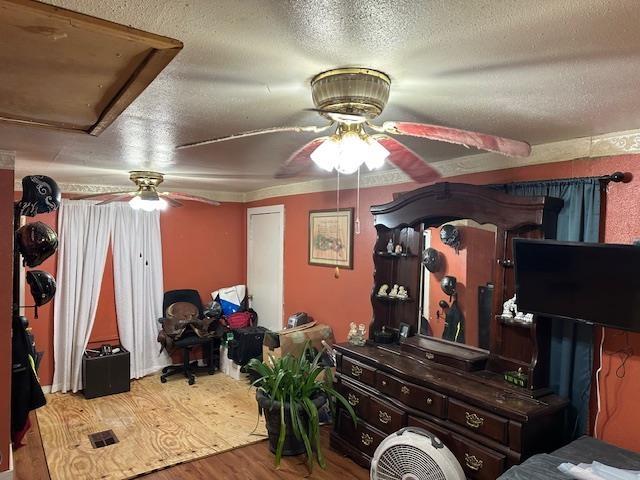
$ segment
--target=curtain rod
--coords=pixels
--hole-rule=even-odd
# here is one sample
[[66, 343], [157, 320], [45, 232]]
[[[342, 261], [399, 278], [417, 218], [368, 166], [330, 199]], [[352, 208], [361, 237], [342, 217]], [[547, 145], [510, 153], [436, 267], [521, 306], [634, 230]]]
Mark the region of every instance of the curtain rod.
[[631, 181], [633, 176], [630, 172], [623, 172], [617, 171], [608, 175], [584, 177], [556, 178], [558, 179], [544, 179], [524, 181], [515, 181], [502, 184], [491, 184], [487, 186], [495, 186], [500, 187], [509, 184], [531, 184], [545, 182], [561, 182], [583, 180], [591, 179], [600, 181], [603, 186], [611, 182], [618, 183], [627, 183]]
[[599, 181], [606, 183], [612, 182], [617, 183], [627, 183], [631, 181], [632, 177], [631, 172], [623, 172], [617, 171], [609, 175], [607, 175], [596, 177]]

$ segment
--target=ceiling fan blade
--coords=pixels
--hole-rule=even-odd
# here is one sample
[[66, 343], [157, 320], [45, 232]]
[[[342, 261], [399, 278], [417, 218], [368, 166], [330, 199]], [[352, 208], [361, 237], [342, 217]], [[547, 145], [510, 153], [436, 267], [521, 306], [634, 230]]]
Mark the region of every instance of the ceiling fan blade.
[[139, 192], [127, 192], [125, 193], [120, 195], [116, 195], [101, 202], [96, 204], [96, 206], [106, 205], [115, 202], [123, 201], [127, 200], [127, 201], [131, 199], [139, 194]]
[[275, 127], [253, 130], [207, 140], [180, 145], [176, 147], [177, 150], [200, 146], [230, 140], [265, 134], [283, 132], [298, 132], [296, 133], [304, 132], [319, 133], [325, 131], [333, 125], [333, 122], [324, 126], [309, 126], [305, 127], [299, 126]]
[[329, 137], [324, 136], [315, 139], [309, 142], [291, 155], [287, 161], [282, 164], [274, 176], [275, 178], [280, 179], [291, 178], [299, 175], [314, 164], [309, 155]]
[[528, 157], [531, 151], [531, 147], [528, 143], [497, 136], [447, 127], [442, 126], [408, 122], [384, 122], [382, 127], [369, 124], [367, 125], [376, 131], [400, 135], [405, 135], [452, 143], [472, 147], [513, 157]]
[[119, 196], [125, 194], [132, 194], [135, 192], [127, 191], [129, 192], [122, 191], [117, 192], [101, 193], [95, 194], [85, 195], [74, 197], [73, 198], [77, 200], [93, 199], [94, 200], [107, 200], [115, 196]]
[[[190, 194], [182, 192], [160, 192], [157, 194], [161, 197], [166, 199], [173, 206], [183, 206], [178, 200], [194, 201], [214, 206], [219, 206], [220, 202], [204, 197]], [[177, 205], [172, 204], [174, 201]]]
[[373, 135], [373, 138], [383, 146], [390, 152], [387, 160], [401, 170], [417, 183], [432, 183], [440, 178], [439, 172], [429, 165], [425, 160], [412, 150], [395, 139], [386, 135]]

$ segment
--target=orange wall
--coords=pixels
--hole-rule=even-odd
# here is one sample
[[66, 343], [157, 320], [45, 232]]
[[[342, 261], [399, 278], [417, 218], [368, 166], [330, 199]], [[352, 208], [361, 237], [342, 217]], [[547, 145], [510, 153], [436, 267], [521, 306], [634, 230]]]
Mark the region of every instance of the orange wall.
[[[245, 275], [244, 248], [244, 205], [237, 203], [224, 203], [218, 207], [192, 202], [186, 202], [182, 208], [170, 208], [161, 214], [161, 225], [163, 256], [164, 290], [191, 288], [199, 290], [203, 303], [210, 301], [210, 292], [218, 288], [244, 282]], [[96, 316], [89, 346], [98, 346], [104, 343], [114, 343], [118, 341], [118, 333], [115, 306], [112, 253], [110, 249], [107, 259]], [[33, 312], [28, 310], [27, 315], [33, 328], [38, 348], [45, 351], [39, 373], [41, 385], [50, 385], [53, 378], [53, 301], [39, 309], [39, 319], [33, 319]], [[43, 221], [57, 230], [57, 213], [36, 216], [28, 221], [38, 220]], [[55, 275], [57, 255], [53, 255], [37, 268], [48, 271]], [[30, 293], [26, 293], [27, 304], [31, 301]]]
[[[342, 270], [339, 280], [334, 278], [332, 269], [307, 265], [308, 211], [316, 209], [335, 208], [335, 192], [324, 192], [274, 198], [250, 203], [246, 207], [285, 204], [285, 229], [284, 306], [285, 316], [300, 310], [306, 311], [320, 321], [331, 325], [338, 341], [345, 341], [350, 321], [369, 323], [372, 313], [370, 299], [373, 277], [372, 249], [375, 239], [373, 220], [368, 211], [370, 205], [391, 201], [393, 192], [409, 191], [419, 186], [413, 183], [371, 188], [361, 191], [361, 234], [355, 237], [354, 254], [354, 270]], [[611, 330], [605, 343], [605, 357], [602, 381], [603, 409], [599, 419], [600, 438], [629, 449], [639, 450], [640, 410], [635, 406], [640, 395], [640, 334], [628, 334], [629, 345], [637, 354], [630, 357], [626, 364], [626, 374], [624, 379], [617, 378], [615, 372], [621, 361], [616, 352], [627, 337]], [[539, 165], [465, 175], [445, 180], [477, 184], [500, 183], [546, 179], [604, 175], [619, 170], [631, 172], [640, 178], [640, 156], [629, 155], [596, 159], [583, 159], [552, 164]], [[629, 243], [640, 236], [640, 181], [634, 181], [627, 185], [611, 184], [608, 195], [604, 236], [606, 242]], [[355, 191], [341, 192], [341, 207], [355, 206]]]
[[12, 296], [13, 244], [13, 196], [14, 174], [13, 170], [0, 169], [0, 381], [2, 392], [0, 399], [0, 471], [6, 471], [9, 467], [10, 423], [10, 393], [9, 386], [11, 382], [11, 354]]

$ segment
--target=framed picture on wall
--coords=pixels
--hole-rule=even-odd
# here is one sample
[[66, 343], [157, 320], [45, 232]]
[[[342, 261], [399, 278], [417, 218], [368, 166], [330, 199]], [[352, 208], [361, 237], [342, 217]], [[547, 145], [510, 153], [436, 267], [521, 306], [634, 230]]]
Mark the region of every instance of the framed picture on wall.
[[333, 267], [337, 266], [342, 268], [353, 269], [353, 228], [354, 208], [336, 210], [314, 210], [309, 212], [309, 251], [308, 264], [313, 265]]

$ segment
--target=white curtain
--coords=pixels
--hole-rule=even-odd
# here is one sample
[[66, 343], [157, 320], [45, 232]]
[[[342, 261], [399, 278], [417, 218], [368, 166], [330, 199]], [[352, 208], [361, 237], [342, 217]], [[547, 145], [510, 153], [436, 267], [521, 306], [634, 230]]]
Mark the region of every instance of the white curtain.
[[154, 372], [171, 363], [169, 356], [164, 351], [161, 355], [157, 337], [160, 326], [157, 319], [162, 316], [163, 286], [162, 251], [159, 211], [149, 212], [134, 210], [126, 203], [111, 204], [115, 211], [113, 238], [114, 277], [115, 298], [118, 327], [121, 343], [131, 354], [131, 378], [139, 378]]
[[62, 200], [58, 215], [58, 234], [60, 238], [60, 247], [58, 251], [57, 280], [57, 290], [54, 303], [54, 374], [52, 392], [60, 391], [64, 392], [71, 391], [76, 392], [82, 388], [82, 378], [81, 373], [82, 357], [87, 345], [95, 318], [107, 252], [114, 219], [114, 210], [109, 208], [95, 207], [96, 202], [82, 201]]

